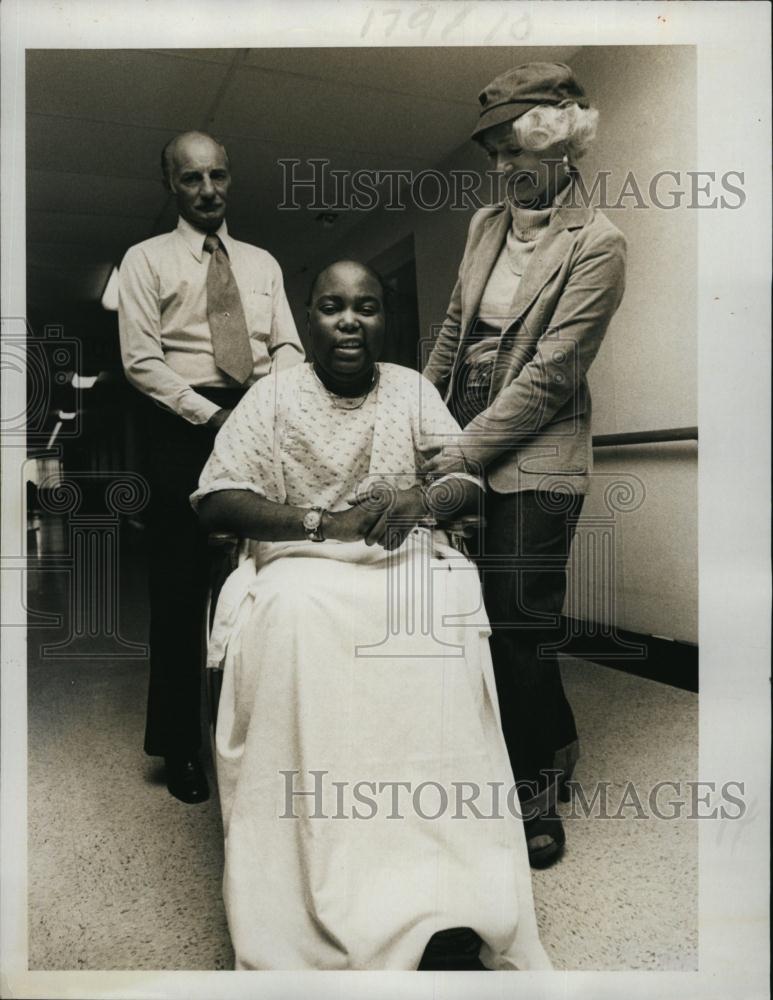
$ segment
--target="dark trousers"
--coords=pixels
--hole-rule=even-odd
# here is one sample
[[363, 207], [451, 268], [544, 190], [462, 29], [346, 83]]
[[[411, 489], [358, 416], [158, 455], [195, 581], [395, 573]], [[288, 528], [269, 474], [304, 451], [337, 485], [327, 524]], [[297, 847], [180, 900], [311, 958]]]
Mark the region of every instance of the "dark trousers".
[[553, 797], [559, 776], [549, 772], [570, 770], [577, 755], [577, 733], [573, 714], [564, 692], [556, 654], [545, 647], [561, 639], [560, 616], [566, 591], [566, 564], [584, 497], [530, 490], [512, 494], [487, 493], [483, 552], [479, 559], [486, 608], [492, 628], [491, 649], [503, 730], [522, 804], [543, 812]]
[[[199, 475], [212, 449], [216, 432], [205, 425], [194, 425], [151, 402], [146, 402], [144, 413], [147, 470], [151, 495], [147, 514], [150, 609], [150, 674], [144, 747], [146, 754], [164, 756], [195, 753], [201, 744], [201, 675], [204, 619], [209, 569], [207, 539], [188, 500], [197, 487]], [[200, 393], [223, 408], [235, 406], [243, 390], [201, 389]]]

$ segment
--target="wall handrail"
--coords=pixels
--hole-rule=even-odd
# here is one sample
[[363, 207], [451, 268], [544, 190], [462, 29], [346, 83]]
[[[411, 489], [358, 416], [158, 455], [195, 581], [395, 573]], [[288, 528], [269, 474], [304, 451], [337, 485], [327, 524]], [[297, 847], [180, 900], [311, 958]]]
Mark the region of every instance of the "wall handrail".
[[645, 431], [626, 432], [594, 435], [592, 441], [594, 448], [637, 445], [686, 441], [698, 441], [698, 426], [690, 426], [689, 427], [669, 428]]

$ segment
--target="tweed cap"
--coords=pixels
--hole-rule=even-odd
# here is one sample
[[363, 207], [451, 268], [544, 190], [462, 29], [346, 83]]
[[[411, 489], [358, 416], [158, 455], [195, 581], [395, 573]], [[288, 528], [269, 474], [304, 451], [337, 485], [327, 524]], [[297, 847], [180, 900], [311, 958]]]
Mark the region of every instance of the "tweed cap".
[[478, 99], [481, 105], [481, 111], [478, 123], [472, 134], [475, 139], [481, 132], [491, 127], [517, 118], [539, 105], [556, 105], [566, 102], [575, 103], [584, 108], [589, 106], [588, 100], [569, 67], [560, 63], [533, 62], [521, 65], [498, 76], [481, 92]]

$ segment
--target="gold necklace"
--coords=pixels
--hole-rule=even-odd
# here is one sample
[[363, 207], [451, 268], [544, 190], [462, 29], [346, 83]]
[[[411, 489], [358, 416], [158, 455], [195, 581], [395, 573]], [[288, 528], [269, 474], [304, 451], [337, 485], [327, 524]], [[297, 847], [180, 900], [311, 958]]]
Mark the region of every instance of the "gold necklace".
[[[371, 384], [363, 396], [351, 397], [344, 397], [340, 396], [328, 389], [319, 377], [312, 364], [312, 371], [317, 382], [329, 398], [334, 408], [342, 410], [356, 410], [362, 407], [371, 393], [376, 387], [379, 381], [379, 370], [378, 365], [374, 365], [374, 372]], [[348, 405], [340, 401], [351, 399], [352, 403]]]

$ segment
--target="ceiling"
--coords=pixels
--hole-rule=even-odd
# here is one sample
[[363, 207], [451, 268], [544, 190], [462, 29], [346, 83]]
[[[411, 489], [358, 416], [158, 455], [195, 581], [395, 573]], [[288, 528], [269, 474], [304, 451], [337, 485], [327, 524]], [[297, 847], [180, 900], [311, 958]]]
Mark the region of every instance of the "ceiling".
[[316, 220], [317, 211], [280, 211], [283, 172], [277, 160], [326, 158], [333, 169], [421, 169], [435, 166], [466, 141], [476, 117], [476, 94], [493, 76], [521, 62], [537, 59], [570, 61], [577, 48], [393, 48], [165, 50], [30, 50], [27, 54], [26, 108], [28, 305], [31, 309], [98, 300], [112, 268], [131, 244], [175, 226], [174, 203], [160, 183], [159, 152], [168, 139], [182, 130], [205, 129], [222, 139], [230, 151], [233, 179], [228, 218], [233, 235], [271, 250], [288, 275], [362, 219], [362, 213], [343, 213], [329, 229]]

